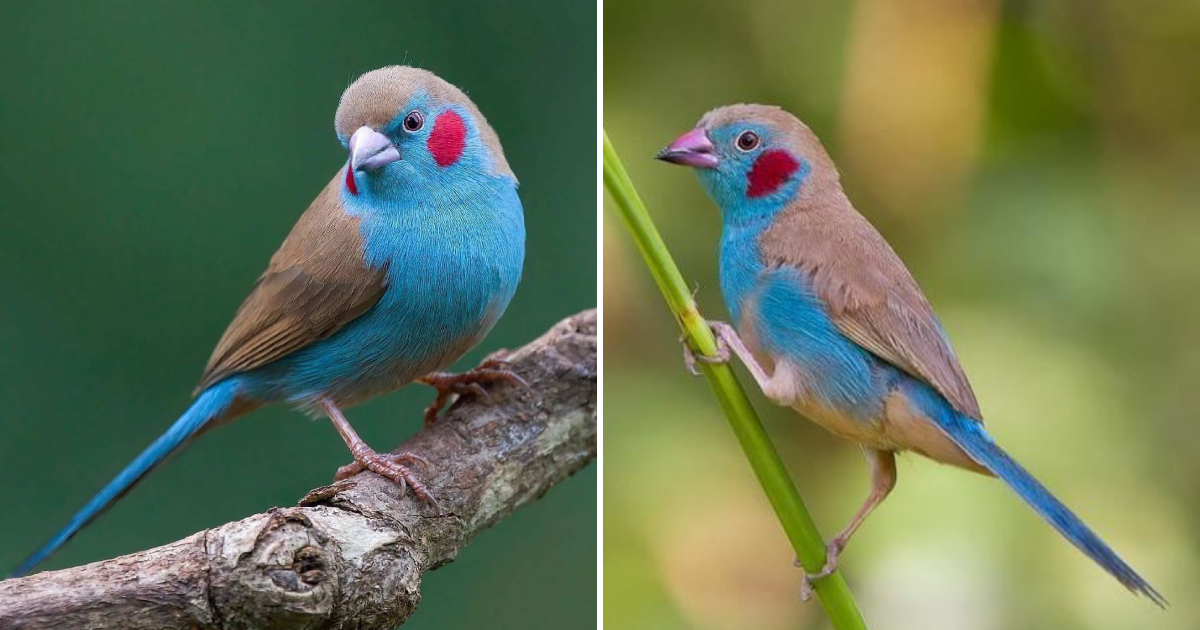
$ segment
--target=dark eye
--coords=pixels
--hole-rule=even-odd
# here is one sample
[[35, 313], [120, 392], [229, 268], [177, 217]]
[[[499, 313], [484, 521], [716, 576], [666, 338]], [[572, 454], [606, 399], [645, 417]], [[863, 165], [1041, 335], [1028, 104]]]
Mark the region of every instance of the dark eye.
[[752, 131], [745, 131], [736, 138], [736, 147], [743, 152], [747, 152], [752, 150], [759, 146], [760, 140], [759, 135]]
[[416, 132], [422, 128], [424, 120], [421, 112], [414, 110], [406, 115], [403, 121], [403, 126], [406, 131], [411, 132]]

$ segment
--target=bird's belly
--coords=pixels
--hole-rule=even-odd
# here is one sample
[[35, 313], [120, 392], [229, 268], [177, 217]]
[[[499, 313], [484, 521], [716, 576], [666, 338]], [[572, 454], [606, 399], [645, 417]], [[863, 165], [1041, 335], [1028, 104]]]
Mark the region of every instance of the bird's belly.
[[336, 340], [342, 347], [331, 353], [343, 359], [340, 365], [331, 365], [325, 360], [322, 369], [330, 377], [322, 392], [345, 406], [391, 391], [427, 374], [446, 368], [481, 341], [491, 327], [484, 317], [464, 317], [443, 312], [439, 318], [438, 308], [417, 314], [405, 309], [385, 309], [356, 330], [347, 330], [345, 336]]
[[818, 405], [808, 404], [796, 404], [791, 407], [799, 413], [836, 436], [876, 450], [896, 450], [898, 447], [882, 429], [880, 424], [872, 419], [865, 419], [856, 417]]
[[[895, 386], [890, 392], [885, 402], [882, 429], [895, 450], [911, 450], [939, 462], [990, 475], [987, 469], [972, 459], [938, 425], [930, 416], [931, 413], [954, 413], [949, 404], [928, 386], [896, 370]], [[934, 409], [927, 408], [932, 404]]]
[[427, 374], [446, 368], [481, 341], [494, 325], [512, 297], [512, 289], [459, 275], [455, 281], [414, 277], [391, 283], [386, 293], [374, 307], [332, 335], [269, 365], [244, 375], [258, 398], [290, 402], [302, 407], [310, 407], [326, 397], [345, 407], [391, 391]]
[[777, 360], [775, 364], [770, 383], [764, 393], [775, 402], [789, 407], [836, 436], [873, 448], [884, 450], [892, 450], [897, 446], [885, 430], [883, 399], [872, 396], [870, 400], [862, 400], [852, 405], [841, 405], [831, 404], [830, 397], [820, 393], [834, 386], [829, 380], [838, 376], [805, 369], [787, 360]]
[[877, 450], [915, 450], [935, 460], [968, 468], [980, 469], [928, 416], [940, 410], [927, 408], [930, 404], [948, 406], [944, 399], [929, 387], [872, 354], [845, 337], [829, 319], [824, 306], [803, 289], [803, 281], [792, 272], [775, 270], [762, 279], [763, 288], [742, 305], [738, 334], [771, 376], [762, 390], [774, 403], [789, 407], [836, 435]]
[[[775, 403], [792, 409], [836, 436], [876, 449], [893, 450], [897, 445], [885, 431], [884, 416], [888, 386], [881, 372], [884, 367], [864, 352], [854, 360], [833, 360], [824, 353], [810, 352], [799, 353], [781, 343], [767, 350], [757, 329], [755, 319], [747, 319], [739, 329], [739, 334], [748, 347], [771, 376], [764, 389], [764, 394]], [[834, 356], [852, 357], [856, 354], [838, 351]], [[758, 326], [766, 324], [759, 319]]]
[[876, 448], [887, 448], [891, 445], [882, 430], [882, 413], [888, 385], [876, 359], [841, 336], [815, 306], [790, 298], [785, 310], [796, 318], [792, 321], [782, 320], [764, 309], [758, 300], [749, 300], [742, 309], [747, 315], [739, 324], [739, 335], [770, 375], [763, 393], [777, 404], [790, 407], [835, 435]]
[[806, 373], [786, 360], [775, 363], [775, 370], [766, 393], [774, 400], [788, 406], [834, 435], [876, 450], [895, 451], [912, 450], [936, 461], [980, 472], [986, 472], [943, 432], [911, 394], [912, 388], [927, 387], [891, 366], [880, 363], [876, 368], [884, 387], [880, 388], [881, 396], [873, 402], [849, 407], [837, 407], [829, 404], [813, 385], [820, 382], [824, 375]]

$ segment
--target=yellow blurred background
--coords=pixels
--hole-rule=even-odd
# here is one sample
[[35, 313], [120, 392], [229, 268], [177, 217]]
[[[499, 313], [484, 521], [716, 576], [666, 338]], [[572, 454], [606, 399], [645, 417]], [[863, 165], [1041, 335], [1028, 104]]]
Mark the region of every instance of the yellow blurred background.
[[[1200, 406], [1196, 398], [1200, 351], [1200, 4], [1190, 0], [1067, 2], [972, 0], [750, 2], [607, 0], [604, 7], [604, 116], [606, 129], [708, 317], [727, 320], [716, 278], [717, 211], [691, 174], [650, 158], [713, 106], [742, 101], [778, 104], [798, 115], [820, 135], [842, 170], [846, 191], [912, 269], [948, 329], [997, 440], [1071, 506], [1173, 603], [1167, 613], [1128, 593], [1045, 524], [1000, 483], [909, 455], [901, 457], [898, 488], [861, 530], [843, 556], [843, 570], [872, 629], [1200, 628]], [[604, 616], [606, 628], [729, 630], [827, 627], [818, 604], [801, 604], [790, 548], [705, 384], [684, 372], [675, 326], [612, 209], [605, 208]], [[750, 394], [825, 535], [844, 525], [868, 490], [867, 469], [856, 449], [754, 393]]]

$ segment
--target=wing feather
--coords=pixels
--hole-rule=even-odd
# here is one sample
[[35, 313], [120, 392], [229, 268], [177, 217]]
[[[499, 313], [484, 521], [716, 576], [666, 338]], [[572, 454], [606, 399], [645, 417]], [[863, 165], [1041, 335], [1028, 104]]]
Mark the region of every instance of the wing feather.
[[339, 195], [340, 177], [335, 176], [300, 218], [240, 308], [217, 345], [206, 367], [197, 392], [231, 375], [259, 368], [331, 335], [372, 307], [386, 291], [386, 269], [371, 267], [364, 258], [364, 247], [357, 218], [347, 215], [341, 207]]
[[819, 205], [794, 206], [784, 211], [759, 242], [767, 265], [791, 265], [804, 269], [812, 280], [814, 293], [825, 301], [833, 321], [846, 336], [874, 355], [933, 387], [958, 411], [974, 419], [983, 420], [979, 404], [963, 370], [931, 307], [907, 268], [878, 232], [840, 196]]

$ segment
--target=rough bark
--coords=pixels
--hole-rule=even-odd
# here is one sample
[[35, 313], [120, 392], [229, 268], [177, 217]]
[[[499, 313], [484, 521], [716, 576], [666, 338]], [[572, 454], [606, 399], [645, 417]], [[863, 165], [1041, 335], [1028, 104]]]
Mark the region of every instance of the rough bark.
[[79, 567], [0, 582], [0, 628], [256, 629], [395, 628], [411, 615], [419, 603], [421, 574], [450, 562], [473, 537], [586, 465], [596, 457], [596, 312], [587, 310], [562, 322], [530, 344], [503, 357], [530, 384], [532, 392], [505, 385], [492, 387], [491, 400], [461, 399], [437, 423], [399, 446], [429, 460], [430, 471], [418, 471], [442, 506], [442, 513], [374, 473], [366, 472], [308, 493], [296, 507], [278, 508], [196, 534], [161, 547]]

